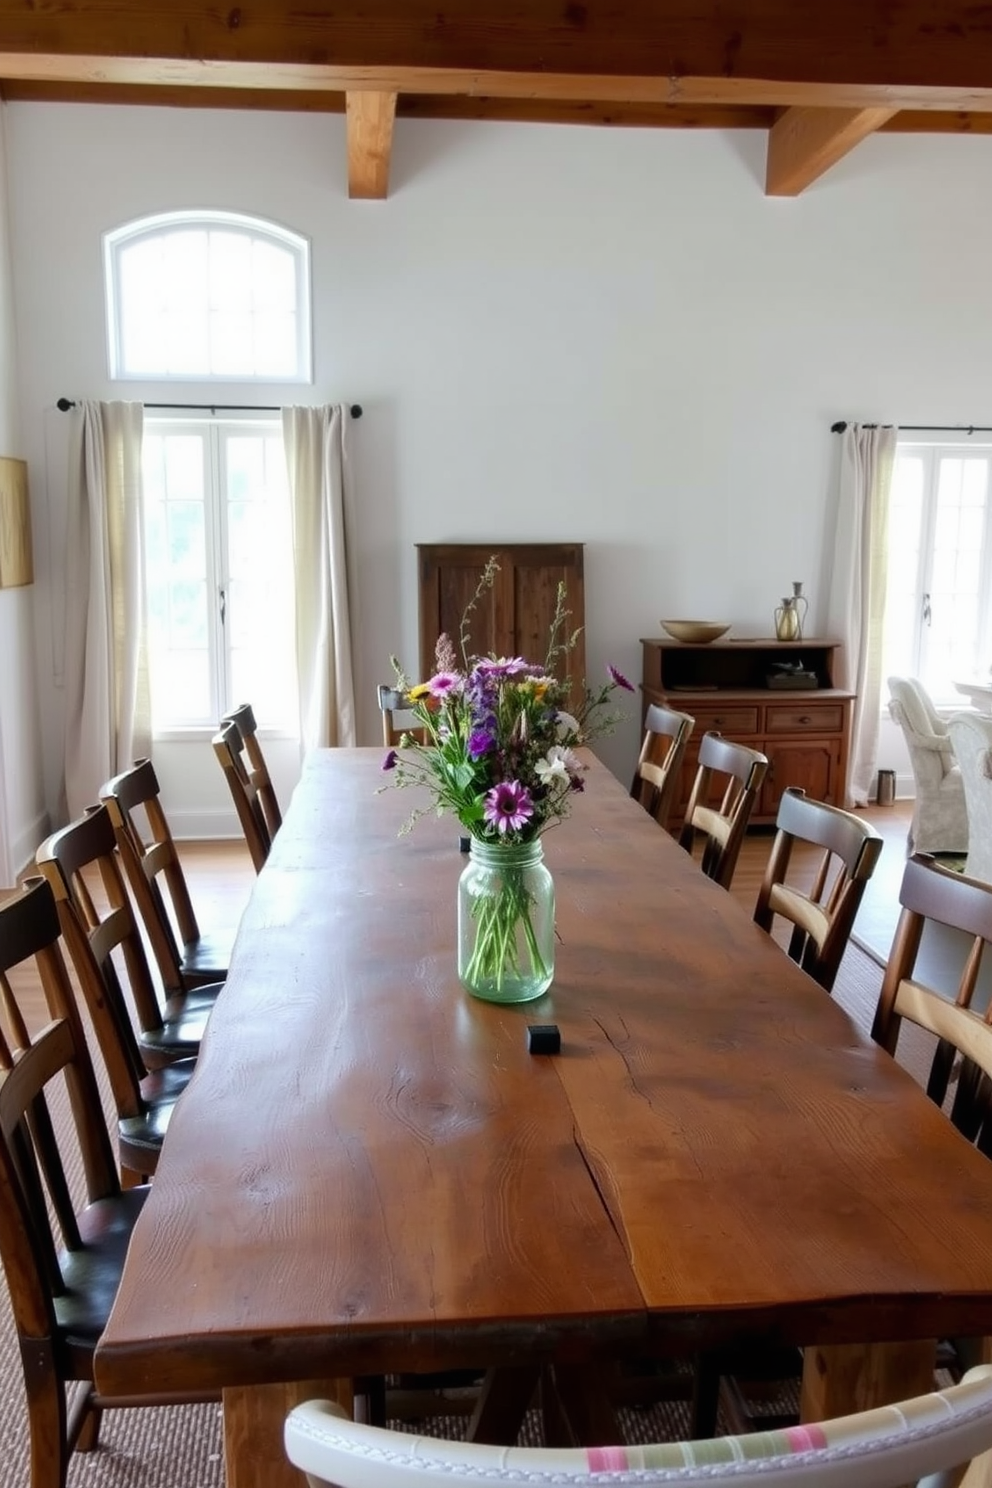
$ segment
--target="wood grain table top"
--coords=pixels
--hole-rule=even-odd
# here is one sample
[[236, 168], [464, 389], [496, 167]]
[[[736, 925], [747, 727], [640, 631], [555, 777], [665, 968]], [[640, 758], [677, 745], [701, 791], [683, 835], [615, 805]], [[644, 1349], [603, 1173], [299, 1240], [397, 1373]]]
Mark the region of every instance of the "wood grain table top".
[[[758, 1334], [826, 1345], [992, 1331], [992, 1170], [892, 1060], [860, 1034], [848, 1018], [595, 762], [570, 819], [545, 837], [546, 860], [556, 880], [558, 945], [554, 987], [540, 1002], [504, 1009], [470, 999], [456, 980], [457, 823], [428, 817], [398, 838], [416, 794], [382, 787], [379, 749], [314, 752], [244, 914], [225, 988], [212, 1015], [194, 1078], [176, 1111], [97, 1362], [97, 1382], [106, 1392], [247, 1385], [310, 1377], [612, 1355], [642, 1345], [675, 1352]], [[526, 1025], [556, 1021], [563, 1047], [557, 1058], [527, 1054]]]

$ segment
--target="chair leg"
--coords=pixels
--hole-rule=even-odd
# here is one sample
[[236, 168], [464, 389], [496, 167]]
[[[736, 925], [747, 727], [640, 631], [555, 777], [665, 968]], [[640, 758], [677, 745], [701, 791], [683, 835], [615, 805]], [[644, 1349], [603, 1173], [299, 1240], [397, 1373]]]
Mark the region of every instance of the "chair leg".
[[92, 1387], [88, 1386], [80, 1391], [70, 1412], [67, 1429], [68, 1452], [89, 1453], [99, 1446], [99, 1434], [102, 1417], [102, 1406], [96, 1403], [95, 1393]]
[[[65, 1488], [69, 1454], [67, 1428], [65, 1390], [50, 1357], [38, 1370], [33, 1379], [27, 1381], [30, 1446], [30, 1488]], [[22, 1357], [27, 1346], [22, 1343]]]
[[715, 1437], [721, 1386], [721, 1374], [718, 1360], [712, 1355], [704, 1353], [697, 1356], [694, 1362], [690, 1436], [696, 1441]]

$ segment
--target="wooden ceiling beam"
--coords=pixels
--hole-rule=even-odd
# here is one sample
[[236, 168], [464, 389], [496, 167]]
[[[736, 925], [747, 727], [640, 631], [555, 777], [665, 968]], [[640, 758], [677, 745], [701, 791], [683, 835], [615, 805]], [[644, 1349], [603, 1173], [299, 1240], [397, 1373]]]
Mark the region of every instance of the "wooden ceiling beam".
[[[785, 0], [666, 0], [664, 7], [645, 0], [513, 0], [445, 0], [349, 0], [301, 8], [294, 0], [243, 0], [237, 5], [218, 5], [216, 0], [142, 0], [82, 0], [72, 6], [0, 0], [0, 51], [11, 57], [133, 58], [154, 68], [168, 62], [255, 65], [323, 70], [344, 88], [365, 71], [373, 88], [401, 92], [412, 74], [458, 73], [459, 92], [478, 91], [480, 74], [528, 76], [533, 80], [568, 76], [657, 79], [674, 86], [687, 80], [764, 80], [768, 85], [793, 82], [875, 89], [913, 89], [984, 93], [992, 84], [992, 31], [985, 8], [967, 0], [836, 0], [827, 5], [801, 5]], [[821, 100], [839, 106], [883, 106], [884, 99]], [[753, 101], [801, 103], [797, 98]], [[727, 97], [691, 100], [729, 103]]]
[[989, 87], [964, 89], [956, 86], [898, 86], [877, 84], [778, 82], [755, 78], [486, 72], [396, 67], [385, 69], [317, 64], [210, 62], [163, 58], [13, 53], [0, 50], [0, 83], [185, 88], [277, 91], [281, 94], [367, 91], [568, 102], [591, 102], [702, 107], [801, 107], [910, 109], [949, 112], [992, 112], [992, 63]]
[[766, 168], [766, 196], [796, 196], [866, 138], [889, 120], [896, 111], [882, 108], [855, 110], [833, 109], [788, 109], [769, 131]]
[[385, 199], [387, 195], [393, 132], [397, 99], [396, 92], [357, 91], [346, 94], [346, 111], [348, 170], [348, 195], [354, 199]]

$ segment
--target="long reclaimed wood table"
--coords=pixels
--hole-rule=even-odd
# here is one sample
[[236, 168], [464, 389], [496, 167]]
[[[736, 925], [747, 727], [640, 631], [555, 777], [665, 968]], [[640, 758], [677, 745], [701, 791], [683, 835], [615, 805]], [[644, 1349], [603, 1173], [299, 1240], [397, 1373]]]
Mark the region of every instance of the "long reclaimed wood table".
[[[806, 1344], [805, 1413], [830, 1414], [925, 1388], [936, 1335], [992, 1333], [992, 1170], [889, 1057], [877, 1048], [594, 762], [571, 818], [544, 838], [557, 889], [556, 981], [544, 1000], [502, 1009], [468, 998], [455, 979], [455, 891], [462, 865], [454, 821], [429, 817], [398, 838], [415, 794], [381, 787], [380, 750], [315, 751], [252, 894], [191, 1084], [176, 1111], [96, 1362], [96, 1383], [106, 1393], [223, 1388], [230, 1488], [300, 1483], [281, 1455], [284, 1410], [327, 1380], [372, 1373], [546, 1361], [575, 1366], [636, 1352], [668, 1354], [768, 1337]], [[526, 1024], [555, 1021], [562, 1033], [559, 1057], [528, 1054]]]

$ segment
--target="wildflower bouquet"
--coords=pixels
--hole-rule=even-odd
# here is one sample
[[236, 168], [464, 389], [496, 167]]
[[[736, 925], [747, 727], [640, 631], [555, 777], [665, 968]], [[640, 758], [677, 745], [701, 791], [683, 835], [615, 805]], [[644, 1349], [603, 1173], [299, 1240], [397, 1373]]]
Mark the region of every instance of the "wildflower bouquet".
[[[614, 667], [598, 692], [585, 688], [581, 700], [570, 711], [568, 687], [553, 674], [557, 662], [573, 645], [577, 635], [566, 636], [565, 586], [561, 585], [543, 665], [523, 659], [467, 656], [468, 619], [484, 587], [492, 583], [497, 566], [491, 562], [461, 622], [461, 663], [448, 636], [439, 638], [433, 677], [411, 687], [394, 659], [397, 683], [416, 719], [416, 733], [404, 734], [399, 750], [390, 750], [382, 764], [399, 785], [424, 785], [432, 796], [437, 814], [454, 814], [471, 839], [474, 866], [489, 873], [490, 892], [468, 890], [469, 906], [460, 917], [459, 974], [470, 991], [504, 1000], [524, 1000], [545, 990], [553, 975], [553, 898], [550, 940], [543, 945], [536, 923], [537, 897], [530, 868], [540, 863], [539, 837], [569, 812], [572, 793], [582, 789], [585, 766], [575, 749], [613, 728], [621, 715], [609, 707], [615, 689], [634, 691], [629, 681]], [[404, 829], [408, 830], [430, 807], [415, 809]]]

